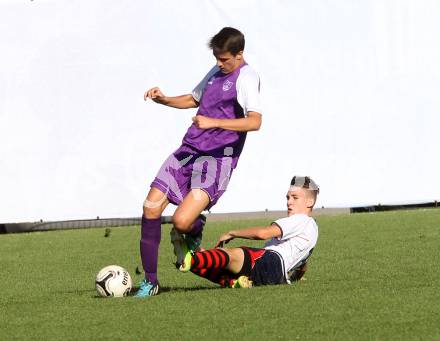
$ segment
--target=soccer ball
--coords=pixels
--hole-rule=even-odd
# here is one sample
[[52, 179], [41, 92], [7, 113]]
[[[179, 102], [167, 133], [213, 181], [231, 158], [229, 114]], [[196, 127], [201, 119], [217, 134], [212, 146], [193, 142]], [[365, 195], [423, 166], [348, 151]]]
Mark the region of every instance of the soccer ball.
[[96, 282], [96, 289], [99, 295], [103, 297], [124, 297], [129, 293], [132, 288], [132, 280], [130, 275], [127, 270], [117, 265], [109, 265], [100, 270], [96, 277], [95, 284]]

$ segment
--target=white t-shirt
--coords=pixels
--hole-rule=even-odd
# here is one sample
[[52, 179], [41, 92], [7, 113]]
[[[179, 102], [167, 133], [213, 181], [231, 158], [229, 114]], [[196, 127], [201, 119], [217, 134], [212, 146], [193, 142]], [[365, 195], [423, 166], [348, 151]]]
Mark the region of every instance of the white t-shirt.
[[308, 256], [311, 249], [315, 247], [318, 237], [318, 227], [314, 219], [305, 214], [295, 214], [291, 216], [277, 220], [273, 223], [280, 227], [282, 234], [279, 238], [274, 238], [267, 242], [264, 249], [274, 250], [281, 255], [284, 265], [286, 280], [289, 281], [287, 273], [300, 262]]
[[[243, 114], [247, 117], [247, 113], [251, 111], [255, 112], [262, 113], [260, 101], [260, 79], [256, 71], [250, 66], [247, 63], [238, 70], [239, 74], [236, 81], [236, 91], [237, 101], [243, 109]], [[214, 75], [220, 71], [219, 66], [214, 66], [206, 75], [200, 83], [193, 89], [192, 94], [193, 98], [198, 102], [201, 100], [205, 87]]]

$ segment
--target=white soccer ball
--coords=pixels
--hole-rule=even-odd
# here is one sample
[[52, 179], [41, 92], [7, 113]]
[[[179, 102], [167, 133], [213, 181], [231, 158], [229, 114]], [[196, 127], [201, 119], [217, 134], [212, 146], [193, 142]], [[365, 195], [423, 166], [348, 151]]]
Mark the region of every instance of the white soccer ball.
[[127, 295], [131, 291], [132, 287], [132, 280], [130, 275], [127, 270], [120, 266], [116, 265], [109, 265], [100, 270], [96, 277], [95, 284], [96, 282], [96, 289], [99, 295], [103, 297], [123, 297]]

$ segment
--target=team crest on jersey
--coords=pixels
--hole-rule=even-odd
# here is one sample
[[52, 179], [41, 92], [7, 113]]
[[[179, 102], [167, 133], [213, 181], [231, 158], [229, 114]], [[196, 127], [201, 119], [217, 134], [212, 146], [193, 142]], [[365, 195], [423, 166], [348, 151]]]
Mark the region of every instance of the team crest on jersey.
[[223, 88], [222, 86], [223, 91], [228, 91], [230, 88], [231, 90], [231, 88], [233, 84], [234, 83], [228, 80], [226, 80], [223, 84]]

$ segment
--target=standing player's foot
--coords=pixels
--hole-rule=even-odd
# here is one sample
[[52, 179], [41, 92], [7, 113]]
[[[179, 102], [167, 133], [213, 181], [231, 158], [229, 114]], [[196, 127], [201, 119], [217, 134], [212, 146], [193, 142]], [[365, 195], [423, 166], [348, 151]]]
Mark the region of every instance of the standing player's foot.
[[151, 296], [154, 296], [159, 294], [159, 284], [154, 284], [144, 279], [141, 283], [139, 288], [134, 297], [143, 298]]
[[241, 276], [233, 282], [232, 287], [233, 288], [251, 288], [253, 287], [253, 283], [248, 277], [243, 275], [244, 276]]
[[182, 272], [186, 272], [190, 271], [191, 267], [191, 264], [193, 253], [191, 250], [190, 251], [186, 245], [186, 252], [182, 263], [179, 267], [179, 270]]
[[171, 242], [173, 246], [173, 250], [175, 255], [177, 259], [175, 264], [178, 269], [184, 262], [185, 257], [187, 252], [188, 252], [188, 248], [185, 240], [182, 234], [178, 232], [175, 228], [172, 228], [170, 232]]

